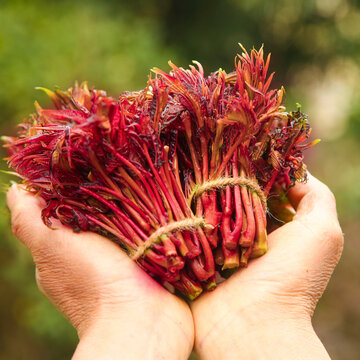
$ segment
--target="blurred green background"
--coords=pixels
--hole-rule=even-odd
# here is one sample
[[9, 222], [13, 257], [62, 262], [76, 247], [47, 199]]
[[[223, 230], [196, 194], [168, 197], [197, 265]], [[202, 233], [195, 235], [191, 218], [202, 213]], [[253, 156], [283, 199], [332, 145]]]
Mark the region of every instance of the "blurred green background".
[[[206, 0], [160, 0], [104, 1], [0, 0], [0, 134], [15, 134], [15, 125], [34, 109], [33, 103], [37, 98], [43, 105], [50, 104], [42, 93], [33, 89], [37, 86], [69, 88], [75, 80], [87, 80], [91, 86], [104, 89], [114, 96], [125, 90], [136, 90], [144, 87], [150, 69], [155, 66], [168, 70], [168, 59], [185, 68], [194, 59], [201, 62], [207, 72], [221, 68], [231, 72], [239, 41], [247, 48], [265, 46], [266, 52], [272, 51], [271, 71], [276, 71], [275, 87], [283, 83], [287, 91], [287, 107], [295, 110], [295, 103], [300, 101], [305, 112], [309, 114], [314, 136], [323, 141], [307, 155], [307, 162], [312, 173], [330, 186], [337, 198], [339, 215], [345, 236], [345, 247], [343, 256], [316, 311], [313, 323], [317, 332], [333, 359], [351, 360], [360, 358], [360, 271], [359, 267], [360, 249], [360, 150], [360, 2], [353, 0]], [[76, 333], [36, 288], [33, 263], [26, 249], [11, 235], [9, 215], [1, 195], [0, 242], [0, 359], [69, 359], [77, 343]], [[9, 180], [9, 176], [1, 175], [1, 183], [5, 185]], [[4, 161], [0, 167], [7, 168]]]

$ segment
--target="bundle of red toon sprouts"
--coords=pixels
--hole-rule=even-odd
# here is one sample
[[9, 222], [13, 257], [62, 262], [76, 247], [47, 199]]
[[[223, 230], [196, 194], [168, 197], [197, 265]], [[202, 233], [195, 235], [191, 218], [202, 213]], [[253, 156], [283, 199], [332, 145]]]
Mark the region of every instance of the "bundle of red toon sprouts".
[[287, 112], [283, 104], [284, 89], [270, 89], [273, 74], [267, 77], [270, 55], [264, 60], [262, 48], [249, 54], [245, 50], [235, 58], [235, 71], [228, 74], [221, 69], [205, 77], [202, 65], [196, 62], [186, 70], [171, 64], [170, 74], [155, 68], [144, 90], [122, 93], [118, 99], [107, 96], [106, 92], [88, 88], [86, 83], [65, 91], [44, 89], [54, 103], [54, 109], [43, 109], [36, 103], [37, 113], [30, 116], [21, 124], [18, 136], [5, 138], [9, 159], [9, 165], [22, 179], [28, 190], [46, 200], [42, 215], [43, 222], [51, 227], [51, 218], [55, 218], [77, 231], [92, 231], [103, 235], [120, 245], [139, 266], [168, 289], [179, 292], [190, 299], [195, 299], [202, 291], [211, 289], [232, 270], [247, 265], [250, 258], [259, 257], [267, 251], [267, 226], [268, 198], [282, 195], [296, 181], [305, 181], [306, 168], [303, 162], [303, 150], [315, 143], [303, 143], [308, 138], [310, 130], [306, 116], [301, 111]]

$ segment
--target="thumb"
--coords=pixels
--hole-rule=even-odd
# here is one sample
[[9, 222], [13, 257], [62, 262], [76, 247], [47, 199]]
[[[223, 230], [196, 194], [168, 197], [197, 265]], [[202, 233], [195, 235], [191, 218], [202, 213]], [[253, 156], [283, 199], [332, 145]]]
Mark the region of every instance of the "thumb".
[[[101, 267], [124, 264], [131, 269], [138, 269], [137, 265], [134, 263], [116, 243], [100, 235], [93, 232], [88, 232], [74, 233], [71, 228], [61, 224], [59, 220], [52, 219], [56, 224], [56, 228], [52, 229], [44, 224], [41, 217], [41, 212], [45, 205], [45, 200], [30, 193], [21, 186], [17, 185], [13, 185], [7, 194], [7, 204], [11, 213], [11, 218], [12, 230], [16, 237], [25, 244], [31, 252], [36, 264], [49, 262], [50, 256], [56, 256], [57, 260], [67, 258], [68, 263], [71, 256], [74, 262], [79, 262], [79, 259], [90, 261], [94, 264], [101, 264]], [[103, 258], [113, 259], [112, 261], [102, 262]]]
[[331, 252], [338, 260], [342, 251], [343, 243], [343, 235], [339, 223], [337, 215], [336, 204], [334, 196], [328, 187], [310, 174], [306, 183], [297, 184], [289, 190], [288, 197], [296, 212], [293, 220], [273, 232], [269, 236], [269, 241], [272, 247], [276, 247], [280, 246], [287, 247], [292, 245], [296, 245], [303, 249], [308, 248], [315, 252], [325, 255]]
[[32, 251], [40, 246], [44, 240], [53, 235], [53, 230], [49, 229], [41, 220], [41, 210], [45, 205], [44, 200], [39, 197], [36, 197], [19, 185], [13, 185], [8, 192], [6, 200], [11, 213], [11, 220], [12, 230], [15, 236], [20, 240]]
[[319, 298], [323, 291], [329, 278], [341, 256], [343, 245], [343, 235], [337, 217], [335, 198], [327, 186], [312, 176], [310, 176], [306, 184], [298, 184], [291, 189], [288, 194], [289, 199], [297, 212], [293, 220], [269, 234], [269, 253], [266, 260], [273, 262], [274, 267], [278, 267], [280, 272], [286, 271], [286, 276], [290, 282], [297, 278], [297, 286], [300, 290], [304, 285], [310, 287], [305, 292], [310, 292], [315, 300]]

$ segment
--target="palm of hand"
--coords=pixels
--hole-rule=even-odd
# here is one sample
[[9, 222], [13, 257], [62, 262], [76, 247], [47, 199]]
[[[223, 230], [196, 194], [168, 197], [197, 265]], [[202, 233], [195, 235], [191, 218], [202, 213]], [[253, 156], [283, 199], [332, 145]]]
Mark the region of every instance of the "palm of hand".
[[307, 185], [298, 185], [289, 192], [290, 199], [297, 210], [297, 214], [294, 220], [269, 234], [269, 250], [266, 256], [251, 261], [250, 266], [238, 272], [212, 292], [203, 295], [191, 305], [192, 315], [188, 306], [181, 300], [169, 293], [146, 274], [121, 251], [118, 246], [97, 234], [89, 233], [74, 234], [71, 230], [58, 224], [56, 232], [47, 228], [40, 220], [41, 203], [32, 196], [14, 187], [9, 193], [8, 202], [12, 213], [13, 231], [31, 250], [37, 269], [37, 278], [39, 286], [45, 294], [69, 319], [81, 335], [96, 319], [117, 317], [119, 323], [125, 321], [152, 331], [155, 322], [160, 334], [176, 333], [174, 342], [179, 343], [179, 338], [185, 339], [187, 348], [191, 349], [193, 338], [193, 315], [196, 332], [195, 345], [198, 351], [205, 343], [210, 344], [218, 337], [231, 339], [238, 330], [238, 322], [257, 325], [262, 321], [272, 321], [277, 315], [286, 313], [288, 317], [301, 317], [309, 319], [341, 254], [343, 238], [337, 219], [335, 203], [332, 194], [324, 185], [312, 177]]
[[13, 187], [10, 191], [8, 197], [8, 203], [12, 213], [12, 222], [14, 234], [31, 250], [36, 266], [36, 276], [39, 288], [70, 321], [77, 329], [80, 334], [100, 318], [116, 317], [120, 308], [122, 317], [129, 317], [129, 321], [138, 322], [139, 326], [146, 320], [147, 325], [154, 322], [165, 327], [174, 326], [176, 331], [188, 333], [189, 345], [192, 346], [193, 328], [191, 313], [186, 303], [167, 291], [134, 263], [116, 244], [101, 236], [94, 233], [82, 233], [76, 234], [70, 229], [58, 223], [54, 223], [55, 230], [47, 228], [40, 219], [41, 201], [19, 189]]
[[343, 237], [337, 218], [334, 198], [328, 188], [312, 176], [306, 185], [298, 185], [289, 192], [290, 199], [297, 210], [297, 214], [293, 221], [277, 229], [269, 235], [269, 251], [265, 256], [251, 260], [249, 267], [239, 271], [217, 288], [214, 292], [205, 294], [192, 304], [192, 308], [196, 329], [197, 338], [194, 343], [198, 349], [206, 342], [221, 334], [224, 338], [226, 333], [237, 333], [237, 322], [242, 321], [253, 322], [258, 324], [264, 321], [273, 321], [278, 317], [301, 318], [309, 320], [341, 255], [343, 243]]
[[53, 303], [68, 317], [75, 327], [84, 326], [92, 317], [105, 316], [107, 312], [120, 307], [131, 309], [137, 308], [138, 313], [147, 312], [146, 316], [160, 317], [154, 310], [163, 311], [162, 307], [153, 305], [166, 303], [172, 310], [171, 316], [177, 313], [179, 317], [186, 318], [187, 305], [176, 297], [170, 294], [151, 278], [124, 254], [117, 245], [93, 233], [75, 234], [70, 230], [61, 226], [44, 243], [41, 248], [33, 253], [37, 271], [37, 281], [40, 288]]

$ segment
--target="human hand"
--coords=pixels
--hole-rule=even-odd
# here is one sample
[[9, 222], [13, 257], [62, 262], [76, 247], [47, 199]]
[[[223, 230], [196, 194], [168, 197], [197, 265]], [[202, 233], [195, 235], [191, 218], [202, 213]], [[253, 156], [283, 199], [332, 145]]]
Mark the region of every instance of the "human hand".
[[265, 256], [252, 260], [248, 267], [239, 271], [221, 285], [213, 292], [205, 294], [191, 305], [195, 324], [195, 350], [201, 359], [287, 359], [322, 359], [329, 358], [324, 348], [311, 327], [311, 316], [342, 253], [343, 237], [337, 218], [335, 200], [329, 189], [320, 181], [309, 175], [307, 184], [298, 184], [288, 192], [288, 196], [297, 213], [293, 220], [271, 233], [268, 238], [269, 250]]
[[186, 303], [167, 291], [134, 263], [116, 244], [94, 233], [76, 233], [59, 223], [54, 224], [57, 230], [52, 230], [45, 226], [41, 220], [42, 200], [26, 192], [20, 186], [13, 186], [8, 193], [7, 202], [12, 214], [12, 225], [14, 234], [30, 249], [36, 265], [36, 278], [39, 288], [49, 299], [68, 319], [78, 331], [80, 342], [74, 355], [74, 359], [187, 359], [192, 349], [194, 335], [192, 315]]

